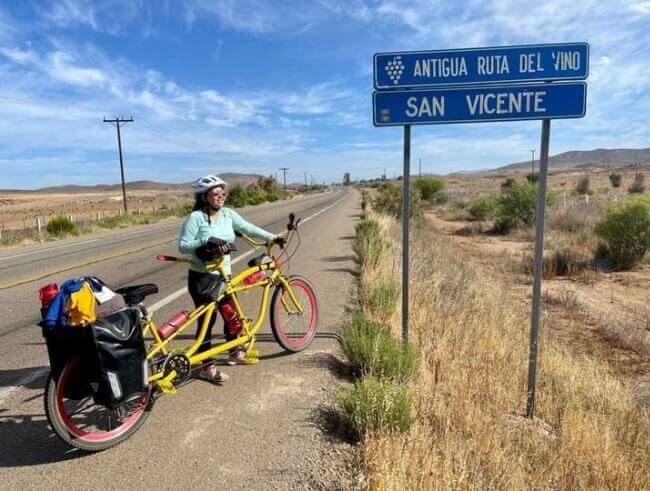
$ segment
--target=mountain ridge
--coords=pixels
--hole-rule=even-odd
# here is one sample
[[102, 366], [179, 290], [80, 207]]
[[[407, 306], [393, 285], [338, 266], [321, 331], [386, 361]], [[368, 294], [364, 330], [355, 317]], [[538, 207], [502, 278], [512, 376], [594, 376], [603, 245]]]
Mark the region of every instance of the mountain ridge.
[[[636, 148], [631, 149], [619, 148], [608, 149], [606, 148], [599, 148], [591, 150], [572, 150], [560, 153], [549, 157], [549, 167], [561, 168], [581, 167], [592, 165], [625, 165], [650, 162], [650, 148]], [[531, 160], [508, 164], [489, 171], [478, 171], [481, 172], [491, 172], [496, 171], [525, 169], [531, 167]], [[535, 168], [539, 169], [539, 160], [535, 159]]]
[[[121, 183], [115, 184], [77, 185], [72, 184], [55, 186], [51, 186], [35, 189], [0, 189], [0, 193], [82, 193], [105, 192], [121, 192]], [[174, 183], [167, 183], [150, 180], [138, 180], [136, 181], [130, 181], [125, 184], [127, 191], [141, 190], [164, 191], [191, 191], [192, 182]], [[264, 176], [257, 174], [232, 173], [222, 173], [218, 175], [227, 182], [232, 183], [238, 182], [245, 185], [255, 181], [259, 178]]]

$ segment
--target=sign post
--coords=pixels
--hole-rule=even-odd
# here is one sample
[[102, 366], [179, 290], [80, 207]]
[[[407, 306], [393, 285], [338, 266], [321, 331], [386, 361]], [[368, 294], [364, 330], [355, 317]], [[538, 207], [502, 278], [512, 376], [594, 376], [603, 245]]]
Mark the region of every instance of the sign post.
[[402, 338], [404, 343], [408, 343], [409, 331], [408, 319], [409, 319], [409, 227], [410, 201], [410, 161], [411, 139], [411, 129], [410, 125], [404, 125], [404, 140], [403, 163], [403, 198], [402, 221]]
[[374, 83], [373, 104], [373, 125], [378, 126], [404, 126], [404, 138], [402, 234], [402, 335], [404, 343], [409, 341], [408, 323], [410, 156], [411, 125], [528, 120], [542, 120], [542, 127], [538, 192], [536, 214], [535, 260], [532, 303], [526, 417], [531, 418], [534, 414], [539, 325], [541, 313], [541, 287], [543, 263], [543, 245], [551, 119], [574, 118], [584, 117], [586, 109], [586, 84], [579, 81], [588, 78], [589, 62], [589, 45], [585, 43], [552, 44], [409, 52], [376, 53], [373, 58]]
[[546, 205], [549, 145], [550, 135], [550, 119], [543, 119], [542, 124], [538, 193], [537, 197], [536, 218], [534, 273], [529, 354], [527, 402], [525, 414], [526, 418], [533, 418], [536, 389], [537, 355], [538, 347], [538, 334], [541, 309], [541, 287], [543, 264], [545, 211]]

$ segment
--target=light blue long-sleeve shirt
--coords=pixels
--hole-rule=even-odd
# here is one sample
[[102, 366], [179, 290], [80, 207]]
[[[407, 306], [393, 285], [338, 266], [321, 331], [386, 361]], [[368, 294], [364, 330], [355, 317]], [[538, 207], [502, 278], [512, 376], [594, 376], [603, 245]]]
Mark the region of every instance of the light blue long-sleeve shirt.
[[[246, 221], [236, 212], [230, 208], [222, 207], [217, 218], [208, 219], [208, 215], [202, 211], [194, 211], [187, 217], [182, 226], [178, 242], [178, 249], [181, 254], [192, 254], [192, 261], [200, 271], [206, 264], [196, 256], [195, 251], [198, 247], [205, 245], [210, 237], [216, 237], [227, 242], [234, 242], [236, 231], [256, 239], [266, 241], [272, 240], [276, 236]], [[231, 275], [231, 262], [230, 255], [226, 255], [224, 259], [224, 268], [227, 274]], [[219, 274], [215, 270], [214, 274]]]

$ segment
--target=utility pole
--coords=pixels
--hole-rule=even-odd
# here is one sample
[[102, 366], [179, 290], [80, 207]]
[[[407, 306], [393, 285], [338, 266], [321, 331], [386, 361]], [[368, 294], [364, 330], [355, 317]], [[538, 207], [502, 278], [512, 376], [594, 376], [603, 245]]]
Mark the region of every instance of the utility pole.
[[309, 185], [308, 184], [307, 176], [307, 172], [305, 169], [304, 174], [305, 182], [305, 186]]
[[531, 164], [531, 172], [534, 173], [534, 159], [535, 149], [531, 149], [530, 152], [532, 153]]
[[286, 172], [290, 169], [285, 167], [286, 168], [279, 168], [279, 170], [283, 171], [284, 189], [284, 198], [285, 200], [287, 199], [287, 195], [286, 176]]
[[421, 158], [419, 158], [419, 178], [420, 180], [422, 176], [421, 167]]
[[108, 119], [104, 117], [102, 122], [115, 124], [117, 129], [118, 150], [119, 156], [121, 176], [121, 180], [123, 199], [123, 206], [125, 214], [128, 213], [127, 206], [127, 202], [125, 184], [125, 180], [123, 160], [121, 141], [120, 127], [120, 123], [125, 123], [134, 122], [133, 117], [126, 119], [122, 118]]

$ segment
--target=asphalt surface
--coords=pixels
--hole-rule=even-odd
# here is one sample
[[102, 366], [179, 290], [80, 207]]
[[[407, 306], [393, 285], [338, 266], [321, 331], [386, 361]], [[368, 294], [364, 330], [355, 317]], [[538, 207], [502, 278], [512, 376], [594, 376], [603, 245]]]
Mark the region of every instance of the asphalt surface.
[[[181, 221], [173, 221], [7, 251], [0, 254], [0, 379], [0, 480], [6, 488], [86, 488], [92, 485], [115, 488], [190, 487], [221, 489], [263, 489], [348, 488], [351, 483], [351, 447], [332, 432], [332, 403], [339, 365], [333, 334], [354, 289], [351, 243], [359, 203], [355, 192], [340, 190], [303, 199], [240, 209], [242, 216], [275, 234], [284, 231], [289, 210], [306, 219], [301, 229], [301, 246], [286, 269], [310, 278], [318, 294], [320, 317], [317, 338], [305, 352], [289, 356], [271, 338], [268, 322], [262, 327], [260, 344], [261, 360], [257, 366], [223, 367], [230, 378], [222, 387], [194, 379], [179, 389], [177, 394], [160, 397], [143, 428], [123, 444], [104, 452], [89, 455], [69, 448], [48, 428], [41, 397], [49, 362], [38, 326], [38, 289], [45, 284], [85, 275], [96, 275], [112, 286], [154, 282], [161, 290], [144, 303], [154, 307], [156, 321], [160, 323], [177, 311], [192, 308], [190, 297], [183, 291], [187, 275], [187, 264], [154, 261], [155, 254], [176, 254], [176, 239]], [[253, 254], [241, 241], [233, 260], [245, 255], [233, 268], [237, 272]], [[251, 294], [244, 304], [251, 316], [256, 315], [256, 294]], [[222, 332], [218, 323], [215, 334]]]

